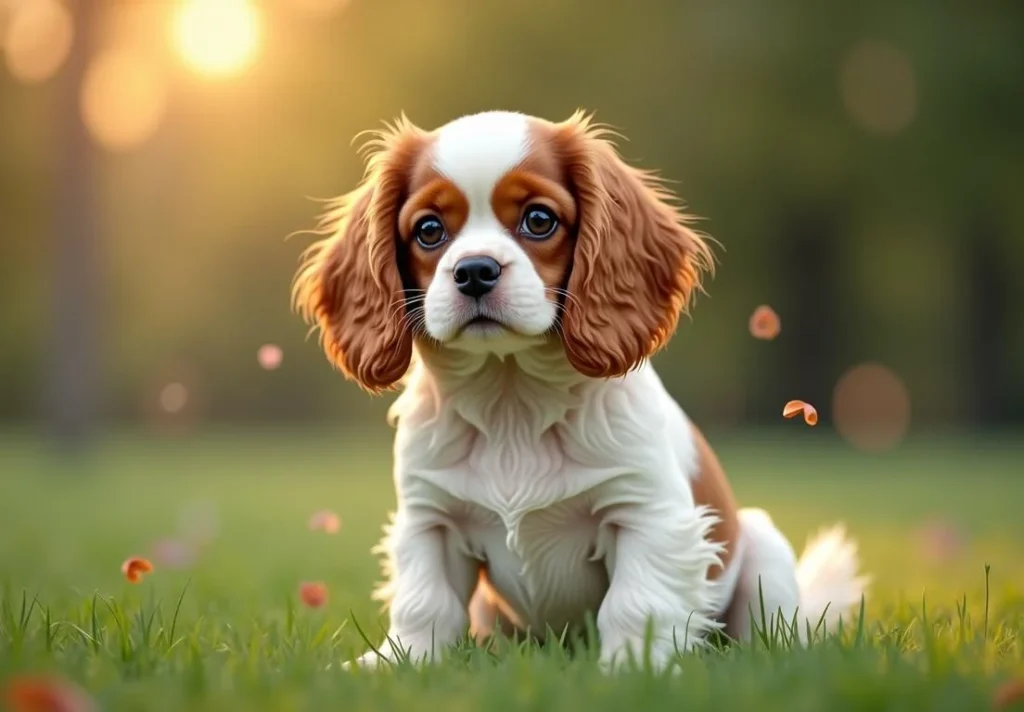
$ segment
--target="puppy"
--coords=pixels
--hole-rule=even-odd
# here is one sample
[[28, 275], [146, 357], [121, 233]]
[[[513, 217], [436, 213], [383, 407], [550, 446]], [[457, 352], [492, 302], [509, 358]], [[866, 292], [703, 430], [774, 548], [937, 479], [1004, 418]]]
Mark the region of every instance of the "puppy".
[[371, 394], [404, 386], [388, 417], [395, 427], [394, 478], [398, 504], [381, 546], [385, 582], [376, 595], [390, 606], [389, 640], [357, 661], [371, 666], [396, 655], [396, 646], [415, 660], [431, 658], [467, 633], [488, 634], [498, 620], [538, 635], [581, 625], [588, 613], [595, 615], [602, 663], [609, 667], [643, 654], [659, 669], [717, 628], [741, 640], [752, 635], [751, 611], [804, 626], [831, 625], [860, 600], [866, 581], [858, 575], [857, 550], [838, 527], [812, 541], [801, 560], [764, 511], [738, 508], [725, 474], [705, 438], [666, 391], [648, 360], [667, 342], [713, 264], [712, 252], [655, 176], [622, 162], [606, 131], [580, 112], [560, 124], [512, 112], [492, 111], [460, 118], [431, 132], [402, 119], [372, 140], [365, 178], [355, 190], [336, 201], [323, 223], [323, 238], [304, 252], [292, 294], [299, 313], [320, 332], [328, 360]]

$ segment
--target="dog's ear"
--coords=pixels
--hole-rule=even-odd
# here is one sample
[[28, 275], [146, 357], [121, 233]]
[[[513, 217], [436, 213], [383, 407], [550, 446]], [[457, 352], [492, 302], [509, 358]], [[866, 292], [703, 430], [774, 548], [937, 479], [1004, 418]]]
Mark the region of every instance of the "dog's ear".
[[348, 378], [373, 394], [393, 388], [411, 365], [412, 336], [404, 308], [404, 288], [397, 256], [397, 215], [407, 182], [408, 170], [422, 146], [423, 133], [405, 120], [381, 133], [369, 144], [371, 151], [364, 180], [357, 189], [335, 201], [322, 221], [327, 236], [304, 251], [293, 285], [293, 304], [306, 322], [319, 331], [329, 360]]
[[577, 236], [572, 269], [567, 288], [572, 297], [566, 300], [562, 321], [563, 340], [569, 362], [583, 374], [594, 377], [615, 377], [634, 369], [666, 344], [695, 293], [701, 289], [702, 276], [714, 268], [713, 254], [704, 239], [687, 225], [687, 218], [655, 175], [626, 165], [607, 136], [609, 132], [593, 124], [588, 116], [579, 113], [556, 127], [556, 144], [573, 186], [579, 209]]

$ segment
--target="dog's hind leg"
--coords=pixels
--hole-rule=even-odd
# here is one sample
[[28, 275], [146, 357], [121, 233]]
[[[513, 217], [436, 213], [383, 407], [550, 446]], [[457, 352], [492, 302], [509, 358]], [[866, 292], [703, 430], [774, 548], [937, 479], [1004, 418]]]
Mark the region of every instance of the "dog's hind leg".
[[[797, 560], [793, 548], [783, 534], [776, 527], [768, 514], [762, 510], [748, 508], [739, 510], [742, 561], [733, 598], [725, 617], [726, 632], [730, 637], [745, 642], [752, 638], [754, 631], [766, 627], [769, 636], [781, 625], [791, 624], [800, 604], [800, 592], [796, 576]], [[762, 624], [762, 602], [765, 622]]]
[[742, 509], [739, 513], [743, 557], [734, 597], [725, 617], [726, 631], [731, 637], [745, 641], [751, 638], [755, 629], [766, 628], [769, 636], [782, 625], [788, 639], [792, 637], [791, 628], [795, 620], [800, 641], [807, 642], [809, 630], [812, 635], [823, 625], [823, 632], [835, 632], [841, 617], [848, 616], [860, 600], [870, 579], [859, 574], [859, 562], [856, 545], [840, 526], [824, 531], [811, 539], [798, 560], [790, 543], [774, 524], [769, 515], [761, 509]]

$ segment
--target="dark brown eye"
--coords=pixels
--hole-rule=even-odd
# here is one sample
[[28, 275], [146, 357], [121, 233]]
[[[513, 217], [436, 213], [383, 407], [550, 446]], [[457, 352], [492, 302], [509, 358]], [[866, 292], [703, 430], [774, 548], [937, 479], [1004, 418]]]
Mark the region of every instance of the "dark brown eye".
[[528, 238], [537, 240], [549, 238], [557, 230], [558, 223], [557, 219], [551, 210], [543, 206], [533, 205], [526, 208], [519, 230], [521, 234]]
[[423, 247], [427, 249], [432, 249], [438, 247], [448, 238], [444, 227], [440, 220], [433, 216], [428, 216], [419, 220], [413, 230], [413, 235], [417, 242]]

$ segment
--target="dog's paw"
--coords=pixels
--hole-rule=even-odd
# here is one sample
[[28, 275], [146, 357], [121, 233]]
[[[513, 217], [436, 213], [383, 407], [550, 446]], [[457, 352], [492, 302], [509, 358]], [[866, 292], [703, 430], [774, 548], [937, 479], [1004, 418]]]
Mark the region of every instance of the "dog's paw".
[[678, 674], [682, 671], [676, 652], [671, 646], [665, 645], [648, 646], [645, 654], [637, 654], [637, 650], [644, 650], [642, 642], [638, 641], [636, 646], [623, 645], [616, 648], [603, 648], [598, 663], [600, 671], [607, 675], [616, 674], [641, 669], [649, 670], [659, 674], [669, 671], [673, 674]]
[[390, 667], [391, 662], [386, 656], [373, 651], [368, 651], [354, 660], [341, 663], [341, 669], [347, 671], [357, 668], [364, 670], [374, 671]]

